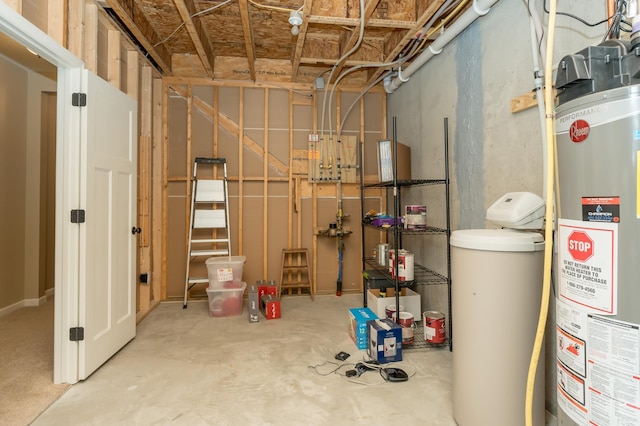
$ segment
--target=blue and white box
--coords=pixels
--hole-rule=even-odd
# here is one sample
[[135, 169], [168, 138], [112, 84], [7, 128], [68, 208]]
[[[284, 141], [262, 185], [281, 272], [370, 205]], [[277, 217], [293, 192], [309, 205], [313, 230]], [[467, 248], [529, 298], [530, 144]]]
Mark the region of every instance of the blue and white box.
[[402, 361], [402, 328], [390, 319], [385, 318], [369, 321], [367, 325], [369, 337], [369, 343], [367, 351], [369, 356], [381, 364], [385, 363]]
[[367, 349], [368, 344], [367, 327], [367, 322], [379, 318], [370, 308], [351, 308], [349, 311], [349, 331], [351, 337], [358, 349]]

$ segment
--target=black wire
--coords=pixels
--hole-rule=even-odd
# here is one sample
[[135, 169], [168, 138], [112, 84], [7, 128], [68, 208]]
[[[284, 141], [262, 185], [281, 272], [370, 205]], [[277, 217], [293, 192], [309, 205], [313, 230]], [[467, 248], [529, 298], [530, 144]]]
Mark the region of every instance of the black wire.
[[[577, 20], [585, 25], [590, 27], [594, 27], [607, 22], [611, 19], [616, 16], [617, 13], [610, 17], [602, 20], [598, 22], [592, 24], [581, 18], [575, 15], [569, 13], [563, 12], [556, 12], [556, 15], [561, 15], [569, 17]], [[547, 3], [546, 0], [543, 2], [544, 12], [548, 14], [550, 13], [547, 7]], [[626, 5], [626, 1], [622, 1], [625, 3]]]
[[[339, 370], [344, 367], [350, 366], [354, 366], [356, 364], [350, 363], [345, 363], [339, 364], [332, 361], [325, 361], [324, 363], [315, 365], [313, 366], [309, 365], [308, 368], [315, 370], [315, 372], [319, 375], [323, 376], [327, 376], [332, 374], [345, 375], [345, 374], [340, 373]], [[335, 368], [330, 371], [325, 373], [322, 373], [317, 369], [326, 365], [331, 364], [336, 366]]]

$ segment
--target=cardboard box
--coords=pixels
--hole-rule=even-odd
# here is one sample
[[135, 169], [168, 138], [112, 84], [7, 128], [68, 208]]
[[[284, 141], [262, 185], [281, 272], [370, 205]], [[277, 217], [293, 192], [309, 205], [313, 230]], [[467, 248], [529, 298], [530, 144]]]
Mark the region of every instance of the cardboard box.
[[367, 323], [369, 338], [369, 343], [367, 351], [369, 357], [381, 363], [385, 363], [402, 361], [402, 328], [392, 320], [384, 318], [385, 319], [372, 320]]
[[260, 307], [259, 305], [258, 288], [257, 284], [251, 284], [248, 291], [248, 302], [249, 306], [248, 313], [250, 323], [259, 322], [259, 311]]
[[258, 298], [261, 302], [263, 296], [267, 294], [267, 281], [265, 280], [258, 280], [256, 283], [258, 290]]
[[[378, 143], [378, 149], [377, 153], [378, 159], [378, 178], [380, 182], [389, 182], [393, 180], [393, 175], [395, 164], [396, 163], [393, 154], [393, 142], [390, 140], [380, 140]], [[397, 142], [396, 146], [397, 154], [397, 180], [411, 180], [411, 160], [410, 147], [401, 143]]]
[[275, 297], [277, 297], [278, 296], [277, 291], [277, 286], [275, 281], [271, 281], [271, 280], [267, 282], [266, 293], [267, 295], [271, 295]]
[[[386, 318], [385, 309], [387, 305], [395, 304], [395, 289], [389, 286], [386, 290], [386, 297], [381, 298], [379, 289], [367, 289], [367, 306], [380, 318]], [[404, 306], [404, 311], [412, 313], [415, 319], [419, 320], [422, 314], [421, 305], [421, 295], [408, 288], [401, 288], [399, 300], [399, 304]]]
[[378, 317], [370, 308], [351, 308], [349, 311], [349, 333], [351, 338], [359, 349], [367, 349], [368, 345], [367, 328], [367, 322], [373, 320], [378, 319]]
[[280, 299], [269, 294], [262, 296], [261, 303], [261, 309], [266, 319], [274, 319], [281, 318], [281, 314]]

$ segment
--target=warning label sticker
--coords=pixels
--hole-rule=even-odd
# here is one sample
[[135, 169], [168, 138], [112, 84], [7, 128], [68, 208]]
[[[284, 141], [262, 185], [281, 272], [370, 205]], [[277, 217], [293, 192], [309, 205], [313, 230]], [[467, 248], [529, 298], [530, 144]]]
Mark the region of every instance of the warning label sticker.
[[582, 197], [582, 215], [584, 221], [595, 222], [605, 222], [620, 223], [620, 196], [604, 196], [602, 197]]

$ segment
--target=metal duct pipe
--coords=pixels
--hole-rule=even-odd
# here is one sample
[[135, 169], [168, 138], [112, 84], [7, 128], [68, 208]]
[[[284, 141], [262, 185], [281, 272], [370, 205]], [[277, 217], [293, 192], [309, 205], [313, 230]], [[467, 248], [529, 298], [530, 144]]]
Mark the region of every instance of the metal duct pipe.
[[399, 86], [408, 81], [409, 78], [429, 60], [434, 56], [440, 53], [445, 46], [478, 18], [487, 14], [491, 7], [499, 0], [474, 0], [472, 6], [434, 41], [431, 45], [410, 64], [406, 69], [402, 70], [394, 80], [389, 79], [385, 79], [384, 83], [385, 91], [390, 94], [394, 92]]

